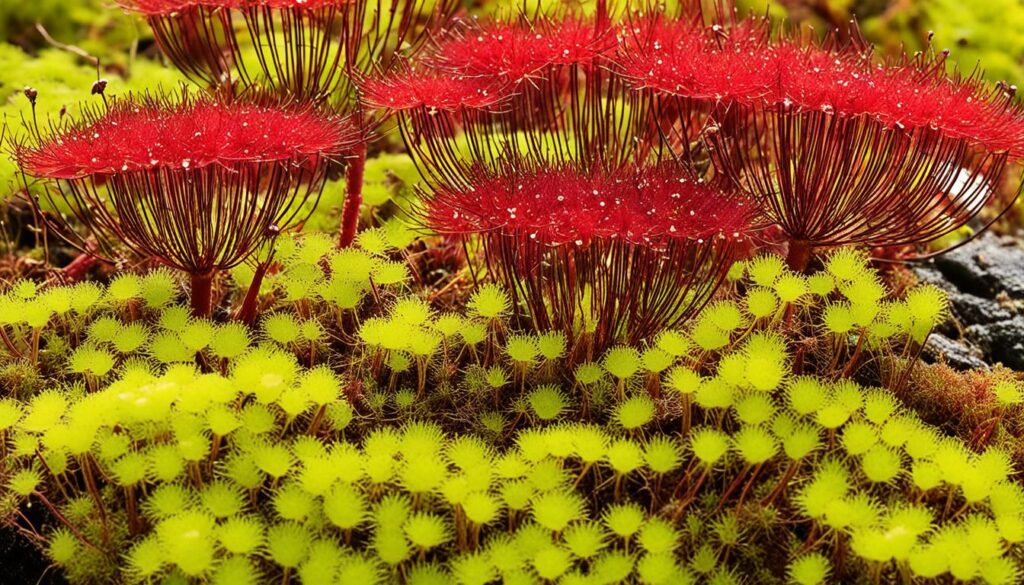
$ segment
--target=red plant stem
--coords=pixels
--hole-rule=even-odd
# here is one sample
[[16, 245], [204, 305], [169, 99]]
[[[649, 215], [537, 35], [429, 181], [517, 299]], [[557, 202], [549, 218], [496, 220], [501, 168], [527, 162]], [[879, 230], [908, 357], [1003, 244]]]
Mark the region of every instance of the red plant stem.
[[29, 349], [30, 351], [30, 360], [33, 366], [37, 366], [38, 362], [39, 350], [40, 345], [41, 329], [32, 329]]
[[691, 399], [689, 394], [684, 394], [682, 397], [682, 436], [687, 437], [691, 426], [692, 407], [691, 409]]
[[22, 357], [22, 353], [16, 347], [11, 339], [6, 332], [5, 326], [0, 326], [0, 340], [2, 340], [4, 344], [7, 348], [12, 357], [18, 358]]
[[[901, 396], [906, 385], [909, 381], [913, 373], [914, 369], [927, 342], [930, 332], [929, 332], [918, 347], [916, 351], [903, 353], [908, 354], [907, 364], [904, 370], [898, 377], [895, 388], [891, 389], [894, 394]], [[907, 348], [909, 349], [910, 345], [908, 340]]]
[[321, 423], [325, 415], [326, 411], [326, 405], [324, 405], [319, 408], [311, 421], [309, 426], [307, 430], [307, 434], [311, 436], [315, 436], [319, 429]]
[[83, 544], [91, 549], [99, 551], [100, 549], [87, 538], [76, 526], [71, 523], [49, 499], [41, 492], [36, 491], [33, 495], [35, 495], [58, 521], [70, 530], [75, 537]]
[[791, 240], [786, 261], [790, 269], [799, 273], [805, 272], [808, 265], [814, 253], [814, 248], [809, 242], [802, 240]]
[[720, 511], [726, 502], [736, 489], [742, 484], [742, 480], [745, 479], [752, 466], [750, 464], [746, 464], [740, 472], [735, 477], [723, 493], [716, 509], [716, 513]]
[[[673, 514], [672, 518], [673, 522], [678, 522], [689, 505], [695, 499], [698, 492], [710, 474], [711, 466], [707, 465], [702, 465], [703, 469], [696, 481], [683, 497], [677, 504], [676, 510]], [[681, 487], [682, 482], [677, 486], [676, 491]]]
[[141, 520], [138, 514], [136, 498], [133, 487], [128, 485], [124, 490], [126, 511], [128, 517], [129, 529], [131, 535], [138, 535], [141, 531], [142, 527]]
[[801, 345], [797, 348], [793, 363], [793, 371], [794, 375], [801, 375], [803, 371], [804, 363], [804, 359], [806, 352], [806, 346]]
[[756, 465], [750, 478], [748, 479], [740, 493], [736, 508], [739, 510], [743, 504], [755, 481], [763, 468], [763, 463]]
[[647, 383], [647, 389], [648, 393], [653, 400], [659, 400], [661, 397], [661, 392], [660, 377], [657, 372], [648, 376]]
[[253, 277], [242, 304], [236, 316], [237, 320], [249, 325], [253, 323], [255, 319], [258, 305], [259, 292], [266, 273], [270, 265], [270, 261], [259, 263], [254, 273]]
[[61, 270], [66, 283], [75, 283], [84, 279], [87, 273], [98, 261], [97, 257], [88, 251], [79, 255]]
[[866, 335], [866, 327], [861, 327], [860, 331], [854, 351], [848, 361], [848, 363], [841, 373], [841, 377], [846, 378], [850, 377], [861, 354]]
[[354, 241], [358, 226], [361, 209], [365, 165], [367, 153], [366, 143], [361, 143], [355, 148], [354, 157], [349, 162], [346, 171], [346, 194], [339, 235], [338, 248], [344, 248], [350, 246]]
[[785, 490], [789, 482], [793, 478], [799, 467], [799, 461], [793, 461], [789, 466], [779, 482], [769, 495], [762, 499], [760, 503], [761, 507], [766, 507], [773, 503]]
[[467, 536], [467, 528], [465, 519], [459, 507], [455, 507], [455, 520], [457, 539], [457, 546], [460, 551], [466, 551], [468, 539]]
[[599, 34], [605, 30], [608, 24], [609, 15], [608, 14], [607, 0], [597, 0], [595, 21], [597, 34]]
[[198, 317], [206, 317], [211, 315], [213, 271], [201, 273], [194, 273], [190, 275], [191, 303], [192, 315]]
[[90, 456], [87, 452], [81, 459], [80, 463], [83, 479], [87, 489], [97, 506], [97, 510], [101, 525], [101, 537], [104, 544], [107, 544], [109, 540], [109, 532], [107, 524], [107, 516], [105, 506], [94, 476], [90, 463]]
[[218, 456], [222, 440], [221, 436], [213, 433], [212, 440], [212, 444], [209, 456], [207, 462], [207, 467], [212, 469], [213, 465], [216, 460]]

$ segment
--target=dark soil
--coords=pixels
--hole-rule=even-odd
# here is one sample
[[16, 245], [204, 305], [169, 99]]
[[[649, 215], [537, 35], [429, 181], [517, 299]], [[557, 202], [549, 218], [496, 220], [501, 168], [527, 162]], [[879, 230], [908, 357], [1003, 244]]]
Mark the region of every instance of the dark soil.
[[53, 568], [49, 568], [49, 562], [38, 549], [33, 546], [26, 538], [18, 533], [16, 529], [6, 525], [0, 525], [0, 584], [7, 585], [65, 585], [66, 581], [61, 577], [60, 572]]

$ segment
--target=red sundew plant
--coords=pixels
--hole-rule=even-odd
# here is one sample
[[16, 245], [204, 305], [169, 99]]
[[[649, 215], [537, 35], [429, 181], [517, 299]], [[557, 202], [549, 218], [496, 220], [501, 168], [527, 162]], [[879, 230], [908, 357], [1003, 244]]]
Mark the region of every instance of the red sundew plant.
[[400, 70], [383, 76], [367, 77], [360, 82], [361, 101], [369, 107], [383, 109], [398, 117], [398, 127], [409, 150], [424, 176], [428, 178], [442, 177], [441, 181], [457, 181], [461, 175], [463, 153], [456, 144], [461, 129], [492, 124], [493, 117], [509, 111], [510, 94], [504, 81], [487, 78], [471, 77], [412, 66], [402, 66]]
[[927, 242], [958, 229], [996, 198], [1005, 163], [1023, 155], [1024, 113], [1014, 102], [1012, 88], [986, 86], [976, 78], [946, 75], [945, 53], [932, 57], [924, 53], [890, 64], [878, 64], [860, 43], [813, 42], [800, 39], [771, 40], [764, 26], [716, 27], [709, 38], [689, 24], [657, 26], [657, 34], [648, 34], [643, 49], [620, 61], [622, 70], [636, 85], [677, 106], [663, 111], [680, 119], [677, 126], [693, 128], [690, 103], [712, 103], [696, 132], [709, 146], [717, 169], [758, 200], [766, 217], [781, 227], [790, 242], [790, 265], [802, 269], [816, 248], [844, 245], [895, 246]]
[[[354, 96], [351, 79], [371, 69], [388, 70], [399, 53], [418, 50], [425, 35], [446, 20], [457, 6], [453, 0], [397, 0], [387, 3], [369, 0], [119, 0], [123, 8], [146, 17], [163, 52], [187, 76], [198, 83], [231, 91], [237, 83], [244, 87], [259, 86], [304, 101], [334, 101], [351, 107]], [[346, 197], [339, 233], [339, 247], [349, 246], [355, 239], [362, 202], [362, 185], [366, 154], [364, 145], [358, 147], [346, 172]]]
[[676, 153], [692, 166], [700, 146], [702, 135], [709, 127], [712, 113], [727, 108], [731, 103], [763, 93], [765, 82], [763, 66], [756, 58], [768, 39], [767, 20], [753, 19], [739, 21], [727, 20], [721, 11], [713, 15], [713, 25], [707, 25], [702, 18], [668, 19], [663, 16], [637, 17], [620, 27], [621, 48], [615, 55], [613, 66], [616, 73], [629, 81], [631, 86], [652, 101], [657, 113], [651, 121], [660, 128], [660, 134]]
[[424, 225], [443, 234], [482, 239], [488, 271], [511, 290], [516, 304], [523, 302], [535, 328], [562, 330], [570, 340], [589, 333], [594, 348], [600, 350], [621, 339], [634, 344], [686, 318], [706, 304], [730, 266], [738, 242], [749, 236], [749, 208], [741, 198], [704, 184], [683, 174], [674, 166], [624, 168], [610, 173], [597, 168], [585, 170], [567, 164], [526, 168], [511, 166], [497, 172], [479, 167], [466, 188], [439, 188], [429, 195], [420, 216]]
[[91, 236], [100, 244], [102, 253], [121, 243], [136, 253], [190, 274], [192, 312], [205, 316], [211, 312], [211, 286], [215, 274], [245, 261], [261, 244], [294, 223], [306, 199], [318, 197], [326, 178], [327, 161], [343, 156], [363, 139], [358, 128], [350, 121], [307, 107], [277, 104], [267, 99], [224, 103], [206, 97], [192, 98], [187, 95], [177, 102], [164, 97], [131, 97], [114, 101], [106, 111], [85, 111], [79, 120], [54, 128], [50, 137], [34, 145], [22, 144], [16, 147], [17, 161], [26, 175], [54, 182], [60, 195], [87, 234], [79, 235], [61, 222], [54, 226], [74, 245], [86, 251], [86, 239]]
[[[151, 26], [158, 44], [174, 65], [196, 82], [214, 87], [240, 82], [243, 86], [261, 84], [301, 99], [324, 100], [348, 82], [351, 72], [390, 61], [403, 44], [418, 42], [415, 34], [447, 17], [453, 7], [451, 2], [424, 3], [413, 0], [400, 0], [386, 7], [363, 0], [120, 0], [126, 10], [143, 15]], [[253, 51], [255, 59], [248, 59], [247, 50]]]
[[[492, 88], [480, 90], [472, 84], [449, 79], [440, 83], [452, 90], [442, 99], [415, 102], [420, 95], [414, 83], [402, 83], [392, 95], [406, 145], [428, 182], [441, 185], [462, 183], [480, 164], [492, 169], [499, 169], [511, 159], [530, 164], [573, 162], [580, 165], [614, 168], [645, 157], [651, 145], [658, 145], [656, 132], [649, 132], [641, 141], [648, 104], [637, 100], [618, 79], [604, 71], [596, 71], [582, 78], [574, 77], [556, 91], [553, 84], [546, 86], [552, 91], [535, 94], [518, 93], [502, 98], [492, 98]], [[412, 107], [396, 107], [400, 98]], [[552, 70], [551, 77], [559, 76], [563, 72]]]
[[552, 66], [590, 66], [611, 55], [617, 47], [617, 41], [608, 29], [593, 22], [570, 16], [560, 19], [540, 18], [532, 22], [521, 20], [482, 24], [476, 21], [460, 21], [434, 46], [425, 50], [421, 61], [436, 69], [462, 75], [504, 80], [512, 84], [517, 84], [537, 75], [543, 70]]
[[728, 102], [753, 99], [764, 94], [771, 73], [765, 70], [764, 60], [770, 33], [767, 20], [753, 19], [731, 22], [721, 20], [710, 26], [697, 19], [672, 19], [657, 14], [649, 17], [638, 16], [620, 26], [621, 50], [615, 55], [615, 68], [638, 89], [648, 89], [661, 96], [676, 96], [699, 102]]
[[749, 206], [735, 205], [737, 198], [698, 183], [677, 165], [658, 166], [658, 130], [649, 123], [650, 101], [628, 88], [609, 66], [619, 41], [608, 24], [570, 19], [526, 24], [467, 27], [427, 52], [415, 73], [368, 80], [363, 87], [364, 98], [397, 112], [405, 142], [433, 189], [422, 215], [424, 225], [441, 233], [482, 239], [488, 271], [512, 290], [517, 305], [524, 305], [536, 329], [559, 329], [574, 341], [584, 334], [598, 350], [622, 339], [636, 343], [698, 311], [715, 290], [732, 259], [735, 241], [747, 235]]
[[647, 109], [607, 66], [618, 42], [608, 27], [570, 17], [560, 21], [543, 19], [534, 24], [524, 22], [460, 26], [434, 48], [423, 52], [426, 56], [401, 72], [364, 80], [361, 85], [363, 102], [396, 113], [407, 146], [428, 179], [439, 184], [458, 182], [480, 164], [496, 169], [510, 158], [525, 158], [532, 162], [585, 162], [615, 166], [629, 162], [638, 145], [657, 144], [656, 133], [653, 141], [636, 141], [637, 130]]
[[451, 112], [462, 108], [475, 109], [485, 109], [495, 106], [508, 97], [503, 83], [485, 78], [457, 75], [431, 70], [418, 70], [404, 65], [400, 70], [386, 76], [375, 76], [364, 79], [360, 85], [362, 103], [372, 108], [400, 111], [423, 109], [435, 114], [440, 111]]

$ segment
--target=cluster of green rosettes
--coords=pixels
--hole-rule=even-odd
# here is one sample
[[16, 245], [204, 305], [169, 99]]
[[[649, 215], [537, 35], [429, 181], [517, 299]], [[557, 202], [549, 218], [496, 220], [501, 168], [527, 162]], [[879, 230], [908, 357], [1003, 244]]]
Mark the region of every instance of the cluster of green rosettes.
[[[626, 399], [615, 408], [621, 431], [584, 423], [567, 423], [522, 430], [507, 448], [470, 435], [447, 436], [436, 423], [413, 422], [397, 427], [379, 427], [351, 440], [354, 413], [341, 393], [341, 380], [325, 368], [306, 369], [258, 348], [243, 357], [229, 377], [175, 365], [160, 375], [130, 368], [105, 389], [89, 394], [42, 393], [27, 403], [0, 402], [0, 420], [14, 468], [6, 484], [11, 494], [51, 506], [67, 493], [59, 515], [67, 525], [49, 534], [51, 558], [75, 581], [98, 579], [111, 570], [102, 555], [128, 549], [121, 570], [127, 579], [142, 581], [164, 575], [226, 583], [257, 583], [272, 573], [293, 572], [303, 582], [383, 582], [398, 574], [411, 583], [486, 583], [500, 577], [507, 582], [617, 583], [632, 577], [642, 583], [739, 583], [741, 571], [726, 560], [748, 523], [772, 517], [752, 508], [773, 504], [796, 513], [794, 521], [811, 525], [808, 542], [781, 542], [796, 583], [823, 583], [833, 568], [825, 556], [809, 550], [825, 548], [831, 534], [848, 538], [850, 550], [872, 571], [894, 560], [922, 578], [949, 572], [961, 580], [980, 576], [988, 583], [1014, 583], [1013, 547], [1024, 539], [1024, 490], [1009, 480], [1013, 466], [999, 449], [976, 455], [901, 409], [895, 396], [881, 389], [865, 391], [850, 381], [831, 388], [810, 378], [792, 381], [784, 398], [766, 392], [758, 409], [737, 401], [684, 435], [643, 432], [655, 422], [654, 405], [645, 396]], [[753, 482], [761, 469], [763, 481], [731, 498], [729, 487]], [[806, 479], [787, 491], [801, 467]], [[108, 485], [91, 492], [101, 477]]]
[[[777, 258], [765, 255], [735, 267], [728, 292], [682, 330], [665, 331], [642, 347], [615, 346], [598, 355], [555, 332], [518, 332], [513, 328], [510, 296], [494, 284], [479, 287], [463, 312], [439, 310], [405, 288], [405, 265], [389, 258], [388, 230], [364, 235], [361, 247], [337, 251], [329, 240], [315, 236], [283, 241], [277, 252], [281, 270], [265, 281], [263, 318], [254, 326], [195, 318], [177, 303], [178, 285], [168, 272], [120, 276], [107, 287], [89, 284], [41, 289], [20, 281], [1, 300], [17, 310], [2, 325], [9, 358], [34, 363], [65, 385], [0, 401], [0, 431], [4, 439], [4, 500], [8, 507], [40, 502], [52, 519], [45, 532], [50, 557], [71, 581], [249, 583], [295, 579], [301, 582], [512, 583], [691, 583], [790, 582], [811, 585], [862, 573], [881, 583], [897, 575], [1014, 583], [1024, 534], [1024, 497], [1008, 451], [998, 447], [975, 453], [901, 404], [902, 389], [912, 358], [946, 313], [946, 299], [936, 288], [918, 285], [893, 301], [862, 255], [841, 251], [829, 257], [823, 271], [807, 277], [786, 270]], [[1005, 409], [1021, 404], [1024, 388], [1007, 378], [991, 389]]]

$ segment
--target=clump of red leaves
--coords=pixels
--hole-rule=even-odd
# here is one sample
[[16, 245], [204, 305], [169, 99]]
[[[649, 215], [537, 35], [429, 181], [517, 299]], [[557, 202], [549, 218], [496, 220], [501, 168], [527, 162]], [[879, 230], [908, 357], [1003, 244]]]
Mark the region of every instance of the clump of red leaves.
[[521, 20], [483, 24], [473, 21], [461, 21], [432, 49], [427, 51], [423, 63], [442, 71], [470, 76], [504, 80], [514, 84], [536, 75], [546, 68], [564, 66], [590, 67], [611, 56], [617, 47], [616, 38], [606, 30], [596, 27], [594, 22], [572, 17], [555, 20], [542, 18], [532, 22]]
[[55, 228], [74, 245], [91, 254], [86, 241], [91, 238], [107, 253], [120, 244], [143, 256], [188, 273], [192, 281], [192, 304], [194, 313], [204, 315], [211, 311], [211, 283], [216, 271], [231, 268], [248, 258], [258, 247], [294, 221], [308, 197], [318, 197], [326, 178], [327, 163], [344, 155], [363, 140], [361, 131], [351, 122], [306, 106], [283, 105], [267, 100], [220, 102], [208, 97], [190, 98], [187, 94], [181, 100], [150, 96], [117, 100], [105, 111], [86, 110], [80, 119], [55, 128], [49, 137], [36, 144], [20, 144], [16, 149], [18, 161], [25, 174], [54, 181], [65, 205], [70, 208], [85, 233], [78, 233], [49, 214]]
[[171, 102], [161, 97], [142, 97], [115, 102], [107, 111], [85, 111], [82, 117], [58, 129], [59, 135], [33, 147], [23, 146], [18, 149], [18, 161], [27, 173], [38, 178], [67, 179], [139, 172], [153, 169], [196, 170], [212, 165], [228, 167], [279, 162], [302, 165], [327, 153], [337, 154], [360, 138], [350, 123], [344, 123], [310, 108], [283, 107], [257, 102], [222, 103], [204, 98]]
[[757, 19], [734, 22], [727, 29], [723, 24], [707, 25], [702, 21], [690, 19], [671, 19], [658, 15], [650, 18], [643, 18], [623, 24], [619, 33], [622, 43], [615, 57], [617, 71], [637, 88], [649, 90], [661, 95], [678, 96], [696, 101], [728, 103], [753, 100], [766, 95], [767, 87], [771, 80], [771, 72], [767, 70], [769, 29], [765, 20]]
[[240, 10], [265, 6], [278, 9], [316, 9], [328, 7], [338, 7], [353, 4], [355, 0], [124, 0], [123, 5], [146, 16], [173, 15], [190, 9], [202, 7]]
[[363, 104], [405, 114], [448, 112], [505, 106], [516, 96], [540, 97], [556, 77], [571, 76], [566, 70], [591, 70], [612, 54], [616, 46], [615, 37], [596, 28], [593, 23], [574, 18], [559, 21], [544, 19], [533, 22], [524, 20], [502, 21], [484, 24], [474, 21], [457, 21], [410, 66], [401, 67], [386, 74], [368, 77], [360, 83]]
[[904, 399], [928, 422], [947, 429], [979, 451], [992, 446], [1003, 447], [1014, 454], [1016, 459], [1024, 462], [1024, 409], [1019, 405], [1001, 404], [994, 390], [999, 383], [1019, 383], [1014, 372], [1000, 366], [990, 369], [976, 369], [960, 372], [942, 363], [916, 367], [909, 384]]
[[681, 321], [707, 302], [728, 269], [740, 241], [748, 237], [751, 207], [737, 195], [705, 184], [686, 168], [658, 159], [658, 127], [649, 121], [649, 101], [640, 99], [609, 66], [621, 40], [605, 19], [583, 20], [572, 16], [561, 19], [520, 20], [490, 24], [460, 23], [405, 72], [367, 80], [362, 85], [364, 99], [395, 112], [407, 146], [425, 172], [431, 187], [420, 215], [424, 225], [446, 235], [481, 239], [489, 274], [506, 284], [536, 329], [561, 329], [581, 349], [600, 350], [618, 341], [637, 342]]
[[632, 27], [628, 49], [618, 54], [619, 71], [640, 89], [655, 96], [668, 128], [686, 130], [672, 146], [686, 155], [696, 137], [710, 148], [717, 169], [759, 201], [767, 218], [781, 227], [791, 243], [791, 264], [802, 269], [814, 248], [840, 245], [899, 246], [929, 241], [959, 228], [995, 199], [1007, 160], [1024, 156], [1024, 110], [1013, 101], [1013, 90], [1004, 85], [988, 86], [977, 78], [948, 75], [944, 55], [920, 54], [889, 63], [878, 63], [864, 44], [772, 34], [764, 20], [742, 21], [713, 26], [656, 18]]
[[[392, 64], [399, 48], [419, 46], [424, 34], [438, 26], [452, 13], [455, 3], [448, 0], [428, 3], [417, 0], [397, 0], [388, 6], [364, 0], [119, 0], [122, 7], [147, 18], [160, 48], [180, 70], [193, 80], [212, 87], [231, 87], [238, 82], [246, 87], [257, 85], [304, 100], [323, 101], [333, 96], [341, 101], [348, 99], [351, 77], [372, 67], [387, 68]], [[255, 55], [258, 71], [247, 69], [245, 52], [251, 48]]]
[[[394, 0], [390, 2], [359, 0], [118, 0], [125, 9], [145, 16], [163, 53], [191, 80], [235, 94], [239, 85], [248, 90], [255, 86], [304, 101], [331, 102], [348, 107], [356, 106], [353, 80], [371, 70], [390, 70], [400, 53], [416, 52], [424, 39], [450, 16], [458, 4], [453, 0]], [[339, 234], [339, 246], [349, 246], [355, 238], [361, 212], [365, 148], [359, 148], [347, 170], [346, 198]]]
[[740, 21], [727, 28], [717, 24], [710, 28], [691, 21], [668, 21], [658, 18], [638, 24], [623, 34], [626, 41], [616, 60], [621, 72], [639, 88], [649, 89], [661, 94], [722, 103], [771, 108], [782, 105], [791, 111], [822, 111], [844, 117], [865, 117], [894, 130], [928, 129], [950, 139], [964, 139], [992, 151], [1007, 152], [1016, 157], [1024, 156], [1024, 121], [1020, 107], [1012, 102], [1013, 95], [1004, 85], [990, 86], [976, 76], [947, 75], [946, 53], [920, 53], [889, 63], [877, 62], [862, 41], [856, 40], [842, 44], [830, 39], [821, 42], [809, 37], [772, 36], [768, 23], [759, 19]]
[[616, 239], [632, 244], [658, 247], [673, 239], [703, 239], [722, 234], [737, 237], [748, 228], [749, 208], [742, 199], [699, 182], [669, 166], [646, 168], [627, 168], [606, 172], [596, 169], [582, 172], [569, 164], [536, 168], [505, 168], [496, 172], [477, 167], [465, 188], [438, 189], [431, 194], [426, 220], [433, 229], [443, 233], [462, 235], [498, 231], [519, 236], [545, 245], [588, 244], [595, 239]]
[[364, 103], [398, 112], [422, 109], [431, 112], [494, 106], [498, 102], [508, 103], [514, 96], [528, 95], [541, 99], [555, 97], [545, 93], [556, 79], [562, 80], [582, 72], [591, 72], [607, 62], [617, 48], [617, 40], [610, 30], [598, 27], [594, 22], [573, 17], [557, 20], [542, 18], [532, 21], [522, 19], [484, 23], [473, 20], [457, 21], [417, 58], [415, 65], [363, 80], [360, 84]]
[[607, 70], [619, 41], [609, 28], [592, 21], [571, 17], [560, 20], [540, 19], [535, 22], [519, 20], [486, 24], [459, 22], [413, 64], [385, 75], [370, 77], [361, 82], [363, 103], [386, 108], [397, 116], [407, 146], [430, 180], [440, 185], [458, 183], [481, 164], [495, 169], [509, 158], [555, 163], [590, 159], [594, 164], [615, 166], [627, 162], [633, 149], [658, 142], [653, 131], [641, 145], [630, 125], [643, 118], [645, 104], [632, 98], [621, 79]]
[[506, 84], [498, 80], [450, 73], [427, 69], [416, 69], [407, 66], [386, 76], [373, 76], [363, 79], [360, 85], [362, 103], [370, 107], [388, 109], [394, 111], [424, 110], [434, 113], [438, 111], [452, 112], [464, 109], [483, 109], [495, 106], [507, 97]]
[[690, 316], [708, 301], [729, 268], [738, 243], [749, 236], [749, 208], [741, 197], [701, 183], [673, 166], [629, 167], [610, 171], [566, 165], [525, 168], [514, 164], [497, 171], [478, 167], [466, 186], [434, 189], [422, 211], [423, 224], [441, 233], [482, 239], [488, 269], [512, 291], [516, 304], [523, 303], [535, 328], [561, 330], [572, 340], [584, 340], [591, 350], [600, 350], [618, 341], [638, 342]]
[[[433, 191], [424, 220], [438, 231], [483, 239], [491, 272], [515, 289], [538, 328], [555, 326], [573, 335], [581, 330], [582, 290], [615, 291], [591, 303], [612, 315], [594, 332], [598, 345], [623, 337], [635, 340], [672, 321], [685, 294], [670, 299], [659, 286], [647, 286], [652, 274], [664, 274], [680, 288], [681, 274], [641, 257], [648, 251], [679, 247], [681, 241], [702, 243], [699, 225], [721, 234], [722, 197], [709, 196], [707, 207], [694, 209], [694, 190], [674, 200], [656, 198], [665, 164], [674, 164], [678, 176], [705, 177], [750, 195], [760, 213], [790, 242], [790, 264], [802, 269], [816, 248], [851, 244], [878, 247], [920, 244], [958, 229], [996, 198], [1007, 162], [1024, 154], [1024, 116], [1007, 86], [988, 87], [977, 79], [947, 74], [944, 55], [919, 55], [881, 64], [854, 32], [852, 42], [775, 32], [767, 18], [739, 19], [726, 1], [714, 3], [709, 13], [692, 1], [677, 15], [636, 16], [624, 23], [574, 19], [457, 24], [405, 74], [367, 80], [363, 91], [371, 104], [395, 111], [408, 149], [425, 170]], [[615, 295], [657, 298], [663, 310], [631, 309], [630, 318], [615, 313]], [[615, 265], [610, 274], [635, 288], [627, 291], [580, 266]], [[684, 216], [692, 211], [707, 224], [689, 224]], [[717, 257], [712, 274], [729, 261], [726, 253]]]

